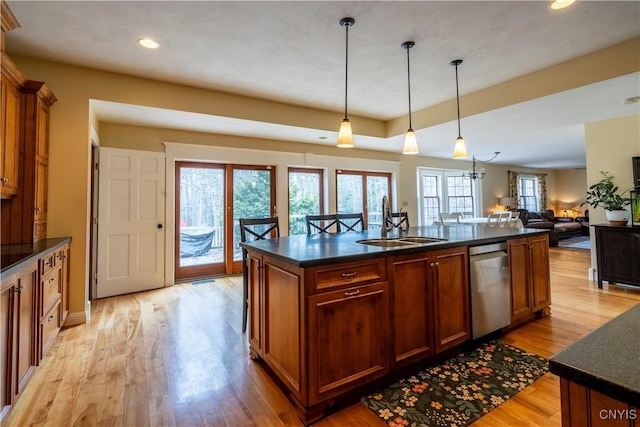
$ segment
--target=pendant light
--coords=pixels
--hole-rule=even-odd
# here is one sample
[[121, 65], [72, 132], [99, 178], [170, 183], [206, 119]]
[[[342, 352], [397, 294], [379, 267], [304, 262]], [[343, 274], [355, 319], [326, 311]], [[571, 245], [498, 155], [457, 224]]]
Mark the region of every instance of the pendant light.
[[349, 28], [355, 24], [355, 19], [346, 16], [339, 21], [340, 25], [344, 28], [346, 33], [345, 66], [345, 100], [344, 117], [341, 123], [338, 136], [337, 147], [344, 148], [350, 148], [354, 147], [353, 137], [351, 125], [348, 117], [347, 110], [348, 68], [348, 34]]
[[416, 135], [412, 127], [411, 104], [410, 72], [410, 67], [409, 50], [416, 44], [412, 41], [405, 41], [401, 46], [406, 49], [407, 55], [407, 69], [408, 91], [409, 120], [409, 127], [407, 132], [405, 138], [403, 149], [403, 154], [409, 154], [411, 155], [420, 153], [419, 152]]
[[467, 158], [468, 156], [464, 139], [461, 135], [460, 126], [460, 112], [459, 99], [458, 76], [458, 66], [464, 61], [460, 59], [457, 59], [450, 62], [450, 65], [455, 66], [456, 80], [456, 89], [457, 111], [458, 135], [455, 143], [454, 150], [453, 158], [458, 159]]

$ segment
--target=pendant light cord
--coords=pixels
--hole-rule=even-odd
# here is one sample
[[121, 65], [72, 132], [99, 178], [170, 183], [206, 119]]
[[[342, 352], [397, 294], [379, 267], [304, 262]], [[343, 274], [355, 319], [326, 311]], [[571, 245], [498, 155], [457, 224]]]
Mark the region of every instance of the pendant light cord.
[[460, 121], [460, 111], [459, 98], [458, 77], [458, 65], [456, 62], [455, 66], [456, 80], [456, 92], [457, 106], [458, 126], [458, 130], [459, 134], [458, 138], [461, 138]]
[[345, 24], [346, 36], [346, 42], [345, 47], [346, 45], [345, 54], [345, 105], [344, 120], [348, 120], [347, 107], [348, 82], [348, 33], [350, 25], [351, 24], [347, 24], [346, 26]]
[[412, 46], [408, 46], [406, 47], [407, 55], [407, 63], [408, 91], [408, 95], [409, 117], [409, 129], [412, 129], [412, 124], [411, 103], [411, 95], [410, 74], [410, 60], [409, 51], [411, 47]]

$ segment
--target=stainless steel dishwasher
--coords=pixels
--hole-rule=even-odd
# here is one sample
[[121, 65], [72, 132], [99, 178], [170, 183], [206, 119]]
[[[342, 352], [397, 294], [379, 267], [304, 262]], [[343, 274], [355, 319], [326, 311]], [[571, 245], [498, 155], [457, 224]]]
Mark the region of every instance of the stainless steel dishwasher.
[[470, 274], [472, 321], [472, 335], [475, 339], [500, 329], [510, 324], [511, 319], [509, 273], [508, 258], [506, 250], [506, 243], [469, 247], [470, 261]]

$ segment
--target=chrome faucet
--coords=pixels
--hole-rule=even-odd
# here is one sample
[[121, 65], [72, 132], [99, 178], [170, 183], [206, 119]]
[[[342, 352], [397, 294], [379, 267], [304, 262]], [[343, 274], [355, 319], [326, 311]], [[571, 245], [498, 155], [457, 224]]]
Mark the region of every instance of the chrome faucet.
[[394, 226], [392, 217], [390, 204], [387, 196], [385, 195], [382, 200], [382, 213], [381, 236], [382, 239], [386, 239], [388, 232], [393, 230]]
[[399, 237], [402, 237], [406, 232], [407, 234], [408, 230], [407, 221], [403, 221], [403, 214], [406, 213], [406, 209], [402, 207], [399, 211], [399, 219], [398, 217], [399, 222], [398, 231]]

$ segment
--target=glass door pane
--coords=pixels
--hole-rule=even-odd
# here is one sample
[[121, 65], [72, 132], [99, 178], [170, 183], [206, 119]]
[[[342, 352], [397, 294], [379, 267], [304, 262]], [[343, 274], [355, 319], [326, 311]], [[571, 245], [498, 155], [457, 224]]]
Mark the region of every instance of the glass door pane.
[[359, 174], [351, 174], [341, 173], [337, 175], [337, 213], [358, 213], [363, 212], [364, 205], [363, 201], [364, 193], [363, 187], [364, 185], [363, 176]]
[[312, 214], [319, 214], [323, 211], [322, 170], [312, 169], [289, 168], [289, 235], [300, 234], [306, 234], [307, 231], [306, 226], [305, 216]]
[[176, 167], [176, 192], [177, 196], [176, 207], [176, 279], [204, 276], [224, 272], [224, 226], [225, 222], [224, 213], [224, 168], [217, 165], [183, 162], [177, 162]]
[[275, 168], [253, 166], [255, 167], [233, 166], [233, 249], [233, 261], [242, 261], [242, 253], [240, 245], [240, 235], [239, 218], [261, 218], [270, 217], [275, 215], [274, 208], [275, 192], [271, 185], [274, 183]]
[[388, 176], [372, 176], [370, 175], [366, 177], [367, 191], [367, 219], [368, 229], [380, 229], [382, 222], [382, 199], [385, 195], [390, 199], [389, 185], [390, 185]]

